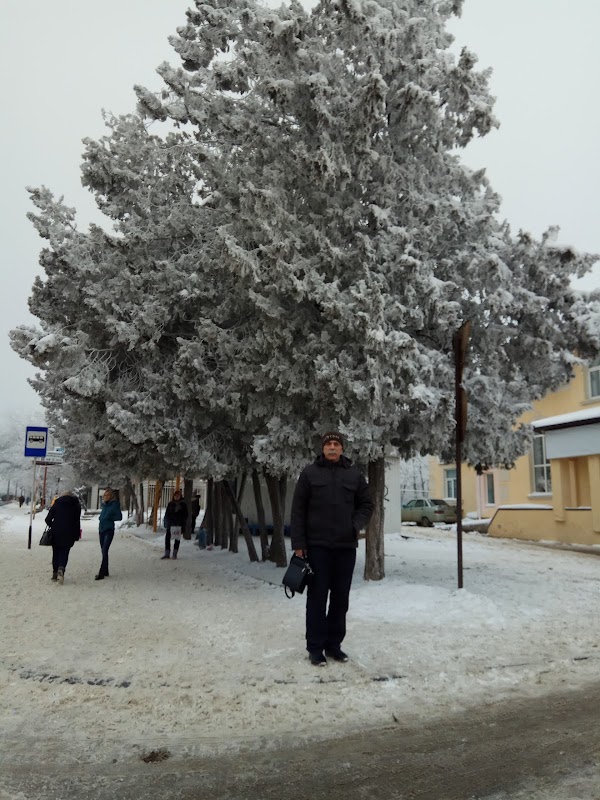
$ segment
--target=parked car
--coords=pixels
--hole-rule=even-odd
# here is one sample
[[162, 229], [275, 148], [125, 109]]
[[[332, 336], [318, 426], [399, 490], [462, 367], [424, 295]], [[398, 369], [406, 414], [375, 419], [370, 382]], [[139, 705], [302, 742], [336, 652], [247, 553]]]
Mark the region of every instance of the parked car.
[[431, 526], [436, 522], [453, 523], [457, 521], [456, 507], [449, 504], [444, 500], [433, 498], [423, 499], [414, 499], [402, 505], [401, 516], [403, 522], [414, 522], [422, 526], [427, 527]]

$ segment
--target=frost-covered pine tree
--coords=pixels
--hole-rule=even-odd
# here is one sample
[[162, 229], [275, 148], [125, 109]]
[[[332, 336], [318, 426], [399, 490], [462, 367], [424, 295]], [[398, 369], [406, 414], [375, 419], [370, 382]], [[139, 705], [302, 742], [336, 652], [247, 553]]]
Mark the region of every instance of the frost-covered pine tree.
[[[32, 309], [44, 322], [43, 331], [15, 333], [15, 347], [26, 356], [47, 348], [45, 395], [58, 409], [61, 391], [98, 411], [97, 422], [170, 467], [202, 470], [221, 478], [246, 449], [274, 478], [293, 473], [310, 453], [314, 435], [334, 426], [346, 433], [356, 456], [366, 464], [382, 512], [384, 450], [391, 443], [406, 457], [418, 452], [449, 455], [453, 434], [452, 334], [466, 318], [475, 326], [466, 381], [471, 397], [471, 419], [467, 451], [472, 464], [509, 463], [524, 449], [528, 433], [514, 424], [530, 401], [570, 378], [573, 360], [598, 353], [598, 304], [569, 288], [570, 277], [585, 272], [594, 259], [553, 243], [553, 230], [539, 242], [521, 232], [516, 238], [498, 216], [499, 202], [483, 174], [462, 166], [457, 151], [495, 125], [485, 73], [477, 72], [472, 54], [451, 55], [446, 24], [462, 3], [431, 0], [327, 1], [307, 12], [296, 2], [274, 12], [247, 0], [196, 2], [172, 42], [183, 67], [160, 66], [166, 88], [158, 96], [138, 87], [140, 109], [146, 117], [167, 122], [164, 133], [150, 133], [138, 118], [110, 121], [111, 135], [86, 147], [83, 178], [115, 225], [114, 235], [93, 227], [87, 235], [75, 231], [71, 212], [40, 191], [33, 195], [42, 213], [34, 220], [51, 247], [41, 256], [48, 278], [33, 289]], [[383, 517], [377, 513], [367, 536], [367, 578], [383, 578]]]
[[[254, 355], [246, 348], [234, 381], [250, 420], [265, 418], [254, 449], [281, 470], [292, 467], [290, 456], [307, 450], [315, 430], [336, 425], [346, 433], [358, 457], [370, 463], [370, 477], [381, 495], [384, 447], [391, 442], [407, 457], [416, 452], [449, 455], [454, 427], [452, 335], [465, 319], [474, 323], [470, 365], [465, 381], [472, 401], [467, 453], [472, 463], [511, 463], [526, 445], [527, 433], [514, 424], [532, 399], [568, 380], [575, 358], [598, 352], [598, 306], [570, 288], [569, 280], [590, 268], [593, 258], [553, 244], [550, 233], [539, 242], [522, 233], [515, 237], [498, 216], [499, 202], [483, 173], [465, 168], [457, 153], [476, 135], [485, 135], [495, 125], [486, 74], [475, 70], [476, 58], [465, 50], [455, 59], [446, 25], [463, 3], [434, 0], [324, 0], [308, 13], [297, 2], [273, 12], [245, 0], [196, 2], [172, 43], [184, 66], [159, 68], [167, 86], [161, 97], [137, 88], [143, 114], [181, 125], [218, 163], [214, 171], [215, 202], [225, 222], [217, 232], [223, 244], [223, 266], [235, 276], [235, 287], [251, 304], [256, 370], [248, 370]], [[383, 577], [382, 515], [369, 530], [366, 577]]]
[[[29, 215], [48, 245], [40, 258], [46, 277], [35, 282], [29, 307], [44, 322], [40, 330], [22, 329], [13, 332], [13, 347], [45, 372], [35, 383], [55, 424], [63, 429], [60, 434], [81, 443], [82, 457], [102, 475], [144, 464], [158, 476], [192, 468], [196, 473], [213, 460], [213, 450], [201, 437], [203, 431], [218, 437], [218, 425], [203, 406], [201, 416], [191, 404], [181, 402], [177, 394], [187, 375], [175, 367], [178, 337], [195, 337], [199, 325], [209, 352], [211, 335], [202, 318], [202, 304], [214, 309], [215, 297], [225, 290], [201, 279], [198, 251], [207, 249], [202, 213], [192, 202], [198, 178], [175, 134], [162, 141], [149, 135], [138, 118], [108, 119], [110, 134], [98, 142], [87, 141], [82, 171], [84, 183], [92, 190], [103, 213], [114, 223], [114, 233], [92, 226], [88, 232], [77, 231], [74, 211], [55, 199], [47, 189], [31, 190], [38, 213]], [[201, 247], [193, 248], [196, 239], [201, 239]], [[204, 382], [205, 392], [210, 390], [210, 382]]]

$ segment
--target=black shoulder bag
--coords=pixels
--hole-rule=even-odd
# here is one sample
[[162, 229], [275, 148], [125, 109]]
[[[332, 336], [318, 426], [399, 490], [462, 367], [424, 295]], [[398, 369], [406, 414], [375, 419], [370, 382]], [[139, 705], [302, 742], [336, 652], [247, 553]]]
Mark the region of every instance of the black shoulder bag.
[[293, 553], [288, 567], [283, 577], [282, 582], [285, 588], [286, 596], [291, 599], [295, 593], [303, 593], [309, 581], [314, 574], [307, 560], [298, 556]]
[[41, 537], [39, 544], [43, 546], [50, 546], [53, 544], [53, 540], [52, 531], [50, 527], [46, 526], [46, 527]]

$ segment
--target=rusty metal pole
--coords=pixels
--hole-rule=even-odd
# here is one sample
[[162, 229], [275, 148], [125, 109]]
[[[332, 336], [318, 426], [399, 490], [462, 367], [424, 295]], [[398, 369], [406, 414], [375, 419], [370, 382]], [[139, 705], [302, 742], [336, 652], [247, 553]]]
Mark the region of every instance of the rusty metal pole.
[[47, 465], [45, 465], [44, 468], [43, 486], [42, 493], [42, 508], [46, 509], [46, 498], [47, 476]]
[[458, 588], [463, 589], [463, 558], [462, 535], [462, 434], [460, 422], [462, 418], [462, 409], [461, 376], [459, 372], [459, 363], [457, 357], [455, 368], [455, 389], [456, 411], [456, 420], [455, 433], [456, 439], [455, 446], [456, 452], [455, 456], [456, 462], [456, 492], [457, 514], [457, 556]]
[[455, 334], [453, 338], [453, 347], [455, 359], [455, 449], [456, 471], [457, 531], [457, 556], [458, 588], [463, 589], [463, 559], [462, 536], [462, 444], [465, 438], [467, 422], [467, 396], [462, 384], [462, 379], [467, 349], [471, 332], [471, 322], [467, 320]]

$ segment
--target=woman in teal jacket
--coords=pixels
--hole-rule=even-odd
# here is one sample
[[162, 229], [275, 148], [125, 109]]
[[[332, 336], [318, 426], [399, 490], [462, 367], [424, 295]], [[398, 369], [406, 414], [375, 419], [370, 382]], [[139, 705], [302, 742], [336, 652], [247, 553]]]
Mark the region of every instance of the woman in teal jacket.
[[101, 580], [109, 576], [108, 565], [108, 552], [114, 536], [115, 528], [115, 522], [122, 519], [122, 514], [119, 502], [111, 489], [105, 489], [103, 496], [103, 501], [99, 518], [99, 537], [102, 554], [102, 560], [99, 572], [95, 577], [95, 580]]

